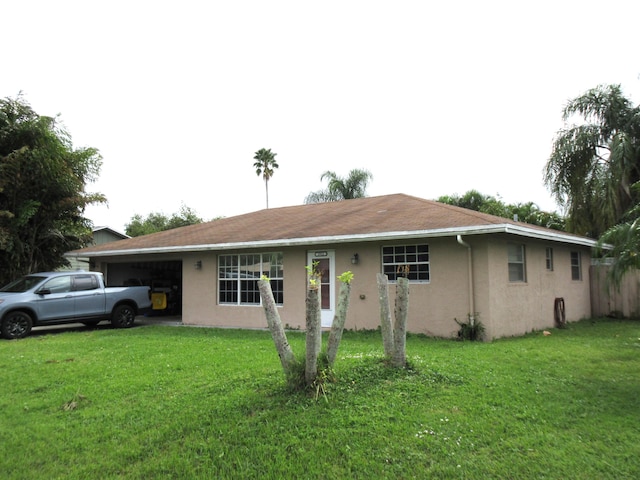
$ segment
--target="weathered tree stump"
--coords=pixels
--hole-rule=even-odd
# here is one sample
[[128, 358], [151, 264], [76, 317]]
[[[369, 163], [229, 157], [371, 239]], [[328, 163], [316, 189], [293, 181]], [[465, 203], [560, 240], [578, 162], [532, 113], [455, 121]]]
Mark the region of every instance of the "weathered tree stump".
[[328, 365], [331, 366], [334, 364], [346, 320], [347, 311], [349, 306], [351, 287], [351, 283], [343, 282], [340, 288], [338, 302], [336, 311], [329, 335], [327, 346], [327, 357]]
[[377, 280], [380, 309], [380, 320], [384, 351], [384, 355], [388, 358], [392, 358], [394, 350], [394, 339], [392, 318], [389, 304], [388, 287], [388, 279], [387, 275], [379, 273], [377, 275]]
[[285, 375], [293, 374], [292, 369], [295, 363], [295, 359], [294, 354], [288, 342], [277, 308], [269, 281], [260, 279], [258, 285], [269, 329], [276, 347]]
[[317, 376], [318, 364], [318, 356], [320, 352], [322, 340], [321, 319], [321, 313], [319, 293], [319, 288], [310, 287], [307, 291], [306, 306], [306, 351], [305, 374], [305, 381], [307, 385], [312, 385]]
[[391, 364], [395, 367], [404, 367], [406, 364], [406, 326], [408, 313], [409, 297], [409, 282], [407, 278], [403, 277], [398, 277], [396, 285], [395, 316], [393, 331], [394, 350], [391, 359]]

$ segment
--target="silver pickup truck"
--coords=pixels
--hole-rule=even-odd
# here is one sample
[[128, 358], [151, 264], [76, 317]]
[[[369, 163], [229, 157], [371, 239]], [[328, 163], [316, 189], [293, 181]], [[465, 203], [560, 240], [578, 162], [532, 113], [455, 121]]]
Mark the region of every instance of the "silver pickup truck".
[[33, 326], [37, 326], [70, 323], [83, 323], [87, 325], [95, 325], [103, 320], [110, 320], [113, 326], [119, 328], [131, 327], [137, 315], [151, 308], [150, 289], [145, 286], [119, 287], [105, 287], [102, 273], [77, 271], [75, 272], [51, 272], [30, 274], [0, 289], [0, 336], [7, 339], [23, 338], [29, 334]]

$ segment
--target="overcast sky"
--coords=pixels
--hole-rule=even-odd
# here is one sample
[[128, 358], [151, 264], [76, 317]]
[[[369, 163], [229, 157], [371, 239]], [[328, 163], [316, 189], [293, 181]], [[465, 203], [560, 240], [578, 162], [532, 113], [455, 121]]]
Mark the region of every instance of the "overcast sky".
[[544, 210], [558, 210], [541, 179], [566, 101], [597, 85], [617, 83], [634, 102], [640, 101], [640, 74], [638, 25], [640, 2], [634, 1], [348, 1], [122, 1], [10, 0], [1, 4], [3, 49], [0, 71], [0, 97], [15, 97], [20, 91], [39, 115], [59, 115], [77, 147], [97, 147], [103, 156], [101, 176], [88, 190], [106, 194], [109, 206], [91, 207], [86, 213], [96, 226], [109, 226], [121, 232], [134, 214], [176, 213], [184, 203], [206, 220], [220, 216], [231, 216], [265, 208], [265, 185], [252, 166], [255, 151], [271, 147], [280, 166], [269, 183], [269, 206], [274, 207], [302, 204], [307, 193], [324, 188], [319, 176], [327, 169], [345, 177], [352, 168], [366, 168], [374, 174], [368, 195], [404, 193], [430, 199], [475, 189], [510, 203], [534, 201]]

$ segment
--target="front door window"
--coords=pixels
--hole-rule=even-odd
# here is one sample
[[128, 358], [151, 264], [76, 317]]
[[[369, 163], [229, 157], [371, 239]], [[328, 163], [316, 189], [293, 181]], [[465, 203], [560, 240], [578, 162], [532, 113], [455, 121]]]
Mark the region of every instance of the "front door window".
[[328, 258], [317, 260], [316, 271], [321, 275], [320, 282], [320, 288], [321, 298], [320, 300], [322, 309], [326, 310], [331, 308], [330, 295], [330, 264]]
[[335, 311], [335, 276], [333, 272], [335, 268], [335, 252], [331, 250], [308, 251], [308, 264], [311, 265], [315, 264], [316, 271], [321, 274], [320, 285], [320, 293], [321, 315], [322, 327], [326, 328], [330, 328], [332, 324]]

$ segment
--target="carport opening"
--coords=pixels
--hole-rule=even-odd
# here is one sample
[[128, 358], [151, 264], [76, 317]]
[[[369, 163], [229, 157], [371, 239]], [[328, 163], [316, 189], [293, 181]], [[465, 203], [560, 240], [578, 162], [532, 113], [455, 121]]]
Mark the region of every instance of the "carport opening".
[[154, 308], [149, 315], [181, 315], [182, 311], [182, 261], [153, 261], [118, 263], [108, 263], [105, 275], [107, 286], [118, 286], [141, 285], [150, 286], [152, 294], [164, 294], [163, 308]]

